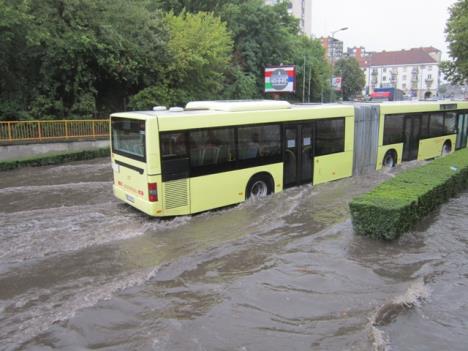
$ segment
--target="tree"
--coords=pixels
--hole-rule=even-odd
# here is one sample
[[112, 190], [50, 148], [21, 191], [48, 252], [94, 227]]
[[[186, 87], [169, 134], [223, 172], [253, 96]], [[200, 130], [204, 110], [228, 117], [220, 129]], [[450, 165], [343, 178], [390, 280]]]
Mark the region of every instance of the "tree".
[[56, 118], [83, 117], [106, 114], [111, 111], [124, 109], [129, 96], [158, 80], [163, 66], [168, 62], [165, 47], [167, 34], [159, 12], [146, 9], [149, 0], [137, 0], [130, 2], [123, 0], [48, 0], [40, 1], [18, 0], [0, 0], [0, 94], [0, 114], [8, 118], [12, 117], [11, 110], [15, 110], [17, 115], [12, 118], [26, 118], [28, 115], [37, 118], [52, 117]]
[[34, 95], [34, 87], [37, 81], [36, 67], [31, 60], [35, 46], [32, 42], [35, 42], [36, 32], [31, 28], [31, 24], [32, 17], [28, 14], [29, 10], [29, 4], [24, 1], [16, 1], [0, 0], [0, 114], [0, 119], [10, 119], [14, 120], [28, 118], [27, 114], [23, 112], [24, 108], [23, 106], [29, 102], [32, 95]]
[[217, 98], [223, 89], [223, 84], [230, 60], [232, 49], [232, 41], [225, 24], [219, 18], [207, 13], [201, 12], [194, 14], [182, 12], [178, 17], [172, 13], [165, 14], [164, 20], [169, 30], [169, 36], [167, 44], [167, 53], [170, 59], [164, 69], [162, 79], [153, 85], [141, 91], [132, 98], [131, 106], [135, 108], [150, 107], [155, 104], [170, 105], [183, 105], [190, 100], [211, 99]]
[[294, 56], [292, 63], [296, 64], [296, 92], [293, 99], [300, 102], [321, 101], [324, 96], [329, 96], [329, 82], [330, 70], [325, 58], [324, 50], [319, 40], [310, 38], [306, 36], [297, 36], [295, 42], [293, 54]]
[[46, 0], [36, 3], [32, 10], [35, 20], [35, 25], [43, 31], [40, 43], [42, 49], [39, 53], [40, 73], [41, 82], [38, 86], [38, 97], [32, 101], [31, 112], [35, 115], [53, 115], [57, 117], [81, 116], [91, 116], [97, 113], [104, 114], [116, 109], [123, 109], [130, 93], [136, 91], [158, 79], [160, 73], [158, 68], [165, 57], [165, 29], [159, 16], [146, 10], [144, 0], [129, 2], [122, 0], [107, 0], [96, 2], [92, 0]]
[[446, 25], [446, 36], [449, 48], [449, 54], [452, 58], [452, 62], [448, 62], [442, 65], [442, 70], [448, 79], [455, 83], [461, 83], [467, 79], [468, 79], [468, 23], [468, 0], [459, 0], [449, 8], [449, 18]]
[[337, 61], [335, 64], [334, 72], [335, 76], [341, 76], [342, 78], [341, 93], [344, 100], [348, 100], [353, 97], [361, 93], [365, 85], [365, 76], [360, 67], [358, 61], [354, 58], [351, 57], [347, 58], [343, 58]]
[[295, 44], [299, 28], [298, 20], [288, 14], [286, 1], [273, 6], [266, 6], [262, 0], [248, 0], [229, 3], [220, 10], [219, 14], [223, 20], [227, 22], [228, 28], [232, 33], [234, 43], [233, 62], [241, 68], [243, 72], [256, 78], [257, 89], [254, 97], [260, 97], [263, 90], [263, 70], [266, 65], [277, 65], [282, 63], [287, 64], [293, 62]]
[[298, 20], [288, 14], [287, 2], [282, 1], [273, 6], [265, 5], [264, 0], [209, 0], [205, 1], [197, 0], [154, 0], [153, 5], [165, 11], [173, 11], [177, 14], [185, 11], [196, 13], [203, 11], [211, 11], [225, 21], [233, 39], [232, 65], [228, 70], [224, 84], [223, 98], [257, 98], [262, 96], [263, 88], [263, 72], [265, 65], [289, 64], [293, 62], [296, 41], [299, 28]]

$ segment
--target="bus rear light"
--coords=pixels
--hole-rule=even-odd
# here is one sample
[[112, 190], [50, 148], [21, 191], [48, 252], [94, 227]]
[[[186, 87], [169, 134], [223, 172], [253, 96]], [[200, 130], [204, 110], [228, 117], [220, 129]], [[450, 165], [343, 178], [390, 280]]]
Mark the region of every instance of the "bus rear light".
[[156, 202], [158, 201], [157, 184], [158, 183], [148, 183], [148, 197], [150, 202]]

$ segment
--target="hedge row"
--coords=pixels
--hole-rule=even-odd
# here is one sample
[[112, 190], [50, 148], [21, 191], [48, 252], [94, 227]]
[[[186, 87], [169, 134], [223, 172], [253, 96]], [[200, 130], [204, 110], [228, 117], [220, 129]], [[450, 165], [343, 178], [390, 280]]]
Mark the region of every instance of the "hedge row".
[[391, 240], [408, 231], [419, 221], [451, 197], [468, 187], [468, 149], [464, 149], [445, 157], [437, 159], [426, 165], [406, 171], [383, 183], [371, 191], [353, 199], [350, 206], [353, 227], [355, 232], [375, 238]]
[[94, 158], [110, 156], [110, 152], [109, 148], [103, 148], [95, 150], [90, 150], [73, 152], [57, 154], [50, 154], [46, 156], [42, 156], [28, 159], [17, 160], [13, 161], [0, 161], [0, 171], [12, 170], [20, 167], [33, 166], [31, 167], [40, 166], [58, 164], [73, 161], [92, 159]]

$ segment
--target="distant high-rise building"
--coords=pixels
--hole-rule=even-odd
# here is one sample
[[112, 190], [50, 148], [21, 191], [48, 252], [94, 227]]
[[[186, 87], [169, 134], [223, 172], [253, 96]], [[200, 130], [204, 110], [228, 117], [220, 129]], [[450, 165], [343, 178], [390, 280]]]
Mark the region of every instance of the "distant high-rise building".
[[[288, 10], [289, 14], [299, 19], [300, 29], [302, 33], [310, 37], [312, 36], [312, 0], [292, 0], [286, 1], [288, 4]], [[280, 2], [286, 0], [265, 0], [265, 4], [270, 5], [274, 5]]]
[[326, 37], [319, 38], [323, 47], [325, 50], [325, 54], [327, 58], [330, 63], [334, 63], [338, 60], [343, 57], [343, 42], [337, 39], [330, 36]]

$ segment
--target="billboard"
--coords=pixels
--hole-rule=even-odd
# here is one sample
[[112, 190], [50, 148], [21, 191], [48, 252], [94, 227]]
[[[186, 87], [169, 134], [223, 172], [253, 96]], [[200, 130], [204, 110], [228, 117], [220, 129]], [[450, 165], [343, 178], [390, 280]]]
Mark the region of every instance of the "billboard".
[[342, 87], [342, 77], [333, 77], [332, 80], [332, 88], [336, 91], [341, 91]]
[[274, 66], [266, 67], [264, 72], [265, 88], [265, 93], [282, 92], [295, 92], [296, 71], [294, 65], [287, 66]]

